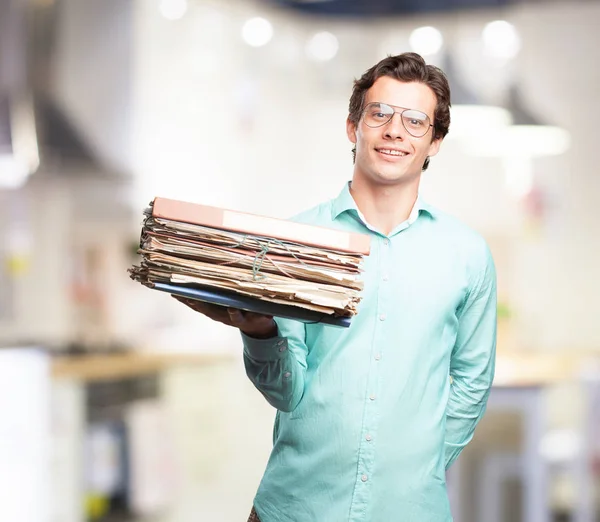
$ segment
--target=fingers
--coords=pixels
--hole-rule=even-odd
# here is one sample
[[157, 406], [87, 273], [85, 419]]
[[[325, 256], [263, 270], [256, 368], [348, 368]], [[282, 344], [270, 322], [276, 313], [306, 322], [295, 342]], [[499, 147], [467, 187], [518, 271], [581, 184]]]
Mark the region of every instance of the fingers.
[[272, 316], [228, 308], [229, 317], [232, 325], [238, 328], [247, 335], [258, 338], [269, 338], [277, 335], [277, 326]]
[[189, 307], [193, 310], [206, 316], [214, 320], [230, 325], [229, 314], [227, 313], [227, 309], [221, 306], [214, 305], [193, 299], [172, 295], [173, 298]]
[[266, 324], [272, 325], [273, 316], [261, 314], [253, 312], [245, 311], [233, 308], [226, 308], [232, 325], [241, 328], [259, 326]]
[[271, 315], [261, 314], [254, 312], [247, 311], [243, 311], [243, 313], [244, 317], [248, 320], [252, 320], [257, 319], [263, 320], [267, 319], [268, 320], [272, 320], [273, 316]]
[[244, 315], [240, 309], [227, 308], [228, 317], [232, 325], [238, 327], [243, 326], [245, 320]]
[[277, 328], [273, 320], [273, 316], [255, 313], [232, 308], [206, 303], [198, 300], [172, 295], [173, 298], [189, 307], [193, 310], [221, 323], [238, 328], [249, 335], [260, 337], [269, 337], [276, 334]]

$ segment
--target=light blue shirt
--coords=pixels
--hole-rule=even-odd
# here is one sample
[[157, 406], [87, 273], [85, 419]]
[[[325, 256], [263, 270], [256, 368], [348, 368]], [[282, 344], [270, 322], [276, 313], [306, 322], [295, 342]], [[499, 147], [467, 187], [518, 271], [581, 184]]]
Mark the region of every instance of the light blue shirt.
[[494, 373], [496, 326], [496, 279], [493, 261], [485, 241], [474, 231], [418, 199], [410, 218], [387, 236], [371, 227], [360, 214], [346, 184], [339, 196], [296, 217], [297, 221], [371, 235], [371, 254], [365, 260], [363, 299], [349, 329], [277, 319], [278, 337], [260, 341], [243, 336], [245, 366], [250, 380], [277, 410], [273, 450], [254, 502], [261, 522], [451, 522], [444, 472], [471, 439], [476, 426], [484, 412]]

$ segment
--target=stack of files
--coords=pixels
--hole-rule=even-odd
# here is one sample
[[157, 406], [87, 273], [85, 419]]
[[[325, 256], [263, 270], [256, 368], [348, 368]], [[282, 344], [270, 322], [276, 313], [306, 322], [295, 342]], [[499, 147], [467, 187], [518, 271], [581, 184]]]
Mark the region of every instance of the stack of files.
[[130, 277], [148, 287], [165, 292], [206, 302], [274, 316], [347, 327], [358, 310], [363, 286], [362, 275], [364, 259], [370, 252], [370, 237], [365, 235], [165, 198], [155, 198], [144, 212], [139, 251], [141, 262], [129, 269]]

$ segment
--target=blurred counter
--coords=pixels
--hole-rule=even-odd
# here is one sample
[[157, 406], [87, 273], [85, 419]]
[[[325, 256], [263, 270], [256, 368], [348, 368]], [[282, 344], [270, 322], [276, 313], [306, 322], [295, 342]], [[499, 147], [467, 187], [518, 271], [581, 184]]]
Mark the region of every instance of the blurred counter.
[[[56, 379], [68, 378], [89, 381], [100, 381], [139, 376], [158, 373], [173, 366], [208, 365], [231, 361], [236, 358], [233, 354], [201, 353], [137, 353], [95, 355], [59, 356], [52, 360], [52, 376]], [[576, 351], [555, 353], [515, 352], [497, 353], [495, 386], [521, 386], [550, 384], [578, 379], [588, 370], [599, 367], [600, 361], [600, 352], [594, 353]]]
[[587, 373], [600, 372], [600, 352], [590, 352], [573, 350], [568, 352], [564, 351], [558, 353], [516, 352], [502, 352], [497, 354], [494, 386], [539, 386], [557, 384], [562, 382], [575, 381], [585, 377]]
[[87, 381], [102, 381], [147, 375], [160, 372], [174, 366], [200, 365], [213, 364], [232, 360], [232, 356], [228, 354], [221, 355], [213, 353], [126, 353], [122, 354], [88, 355], [66, 356], [58, 356], [52, 360], [52, 378], [57, 379], [75, 379]]

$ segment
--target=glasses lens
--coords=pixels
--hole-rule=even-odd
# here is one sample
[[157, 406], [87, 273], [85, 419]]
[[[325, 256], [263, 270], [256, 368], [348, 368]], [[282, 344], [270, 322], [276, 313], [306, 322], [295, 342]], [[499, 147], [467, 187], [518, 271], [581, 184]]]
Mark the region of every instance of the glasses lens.
[[380, 103], [369, 103], [364, 110], [364, 121], [367, 126], [372, 127], [378, 127], [383, 125], [390, 121], [394, 114], [394, 109], [386, 104]]
[[421, 137], [425, 135], [429, 129], [430, 123], [429, 117], [423, 112], [415, 110], [405, 110], [402, 114], [403, 125], [410, 134], [416, 137]]

